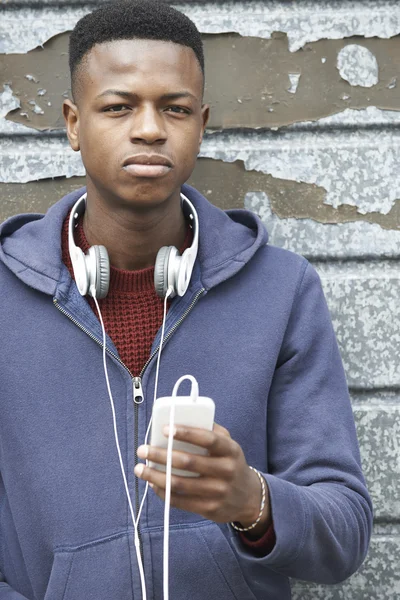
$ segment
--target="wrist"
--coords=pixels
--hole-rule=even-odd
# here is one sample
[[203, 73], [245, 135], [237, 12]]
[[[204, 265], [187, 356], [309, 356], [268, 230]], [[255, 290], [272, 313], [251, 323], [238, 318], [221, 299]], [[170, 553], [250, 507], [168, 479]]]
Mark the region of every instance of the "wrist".
[[242, 533], [250, 540], [255, 541], [260, 538], [264, 536], [272, 524], [272, 520], [271, 516], [270, 511], [265, 509], [263, 515], [260, 520], [255, 527]]
[[248, 499], [240, 516], [237, 522], [231, 524], [235, 530], [243, 532], [249, 537], [254, 538], [261, 537], [268, 529], [272, 522], [270, 511], [269, 493], [264, 477], [255, 469], [249, 466], [249, 482], [244, 482], [249, 492]]
[[262, 487], [260, 479], [256, 471], [249, 467], [249, 481], [245, 484], [248, 491], [246, 503], [238, 520], [243, 528], [250, 527], [257, 519], [259, 517], [262, 500]]

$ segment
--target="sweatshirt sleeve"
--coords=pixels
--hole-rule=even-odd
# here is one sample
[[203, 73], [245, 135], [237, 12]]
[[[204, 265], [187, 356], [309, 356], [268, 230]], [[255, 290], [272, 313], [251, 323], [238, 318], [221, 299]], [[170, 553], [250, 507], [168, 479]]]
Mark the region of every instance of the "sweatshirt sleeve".
[[271, 552], [275, 544], [275, 533], [274, 528], [272, 523], [267, 530], [261, 538], [254, 540], [246, 536], [245, 533], [239, 533], [243, 544], [249, 548], [255, 555], [261, 556], [266, 555]]
[[271, 552], [264, 557], [256, 557], [243, 544], [237, 535], [233, 541], [242, 561], [257, 561], [283, 575], [319, 583], [337, 583], [344, 580], [357, 570], [366, 556], [372, 528], [372, 507], [360, 466], [360, 458], [353, 415], [344, 372], [328, 309], [319, 278], [315, 270], [307, 263], [294, 300], [268, 399], [268, 473], [263, 473], [269, 489], [276, 542]]

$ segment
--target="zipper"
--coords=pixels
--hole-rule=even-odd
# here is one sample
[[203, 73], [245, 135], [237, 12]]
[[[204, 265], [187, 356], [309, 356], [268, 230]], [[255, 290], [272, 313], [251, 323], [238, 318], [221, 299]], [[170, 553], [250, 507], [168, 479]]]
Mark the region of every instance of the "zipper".
[[133, 399], [135, 404], [139, 404], [143, 403], [144, 399], [143, 391], [141, 383], [141, 378], [140, 376], [138, 377], [134, 377], [133, 380]]
[[[138, 464], [137, 450], [139, 443], [138, 423], [139, 417], [139, 406], [144, 400], [144, 396], [142, 386], [142, 377], [147, 367], [160, 349], [160, 343], [151, 354], [149, 358], [143, 367], [138, 377], [134, 376], [129, 369], [118, 356], [113, 351], [106, 347], [106, 352], [115, 358], [119, 364], [127, 370], [131, 377], [133, 384], [134, 418], [135, 423], [134, 432], [134, 467]], [[163, 347], [171, 336], [182, 323], [193, 309], [200, 297], [204, 292], [206, 288], [201, 288], [197, 293], [188, 307], [164, 338], [163, 343]], [[53, 298], [53, 302], [57, 309], [74, 323], [80, 329], [85, 333], [103, 349], [103, 343], [61, 306], [56, 298]], [[137, 476], [135, 479], [135, 500], [136, 518], [139, 510], [139, 482]], [[140, 551], [143, 561], [143, 549], [140, 529], [139, 526], [137, 531], [139, 540]]]

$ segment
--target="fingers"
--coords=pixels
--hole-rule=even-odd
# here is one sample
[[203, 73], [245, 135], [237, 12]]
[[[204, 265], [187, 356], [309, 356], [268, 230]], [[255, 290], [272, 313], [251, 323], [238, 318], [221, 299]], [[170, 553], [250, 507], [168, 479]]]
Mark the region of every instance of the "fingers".
[[[185, 503], [187, 497], [197, 498], [197, 500], [208, 498], [219, 498], [224, 496], [227, 492], [227, 486], [224, 482], [210, 478], [194, 478], [172, 475], [171, 480], [171, 493], [178, 496], [185, 496]], [[156, 469], [140, 464], [135, 467], [135, 474], [144, 480], [149, 482], [155, 490], [165, 492], [166, 484], [166, 474]]]
[[[231, 472], [234, 467], [233, 460], [229, 457], [217, 457], [203, 456], [185, 452], [177, 451], [172, 451], [172, 467], [196, 473], [203, 476], [229, 478]], [[149, 446], [139, 446], [137, 453], [140, 458], [145, 459], [161, 465], [166, 465], [167, 461], [167, 450], [162, 448]]]
[[224, 427], [214, 422], [213, 431], [220, 434], [230, 438], [231, 437], [229, 431]]
[[[183, 425], [176, 425], [175, 428], [174, 439], [191, 443], [207, 449], [210, 456], [229, 456], [234, 452], [237, 445], [231, 438], [229, 432], [221, 426], [215, 423], [213, 431], [191, 427], [187, 427]], [[164, 431], [165, 435], [168, 436], [169, 427], [166, 427]]]
[[[171, 493], [171, 506], [183, 510], [193, 513], [202, 515], [206, 518], [219, 522], [218, 513], [219, 505], [218, 501], [212, 498], [206, 499], [195, 496], [180, 495], [175, 493]], [[165, 490], [161, 488], [153, 487], [153, 491], [163, 500], [165, 501]]]

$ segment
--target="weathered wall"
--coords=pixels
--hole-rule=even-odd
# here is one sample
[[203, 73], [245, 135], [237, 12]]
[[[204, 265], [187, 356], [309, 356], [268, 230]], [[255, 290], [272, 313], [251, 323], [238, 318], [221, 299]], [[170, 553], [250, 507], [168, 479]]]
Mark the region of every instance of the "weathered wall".
[[[400, 330], [400, 170], [400, 5], [396, 0], [221, 2], [195, 1], [175, 4], [195, 21], [204, 34], [207, 75], [206, 99], [212, 105], [212, 120], [192, 182], [216, 204], [224, 208], [246, 206], [261, 215], [274, 243], [305, 255], [315, 264], [323, 280], [346, 369], [357, 423], [364, 467], [375, 506], [375, 527], [370, 553], [361, 570], [343, 585], [325, 587], [293, 582], [294, 600], [394, 600], [400, 598], [398, 559], [400, 552]], [[75, 0], [4, 0], [0, 8], [0, 220], [20, 211], [43, 211], [66, 192], [82, 185], [84, 172], [79, 156], [68, 149], [59, 108], [69, 87], [66, 54], [68, 31], [93, 5]]]

